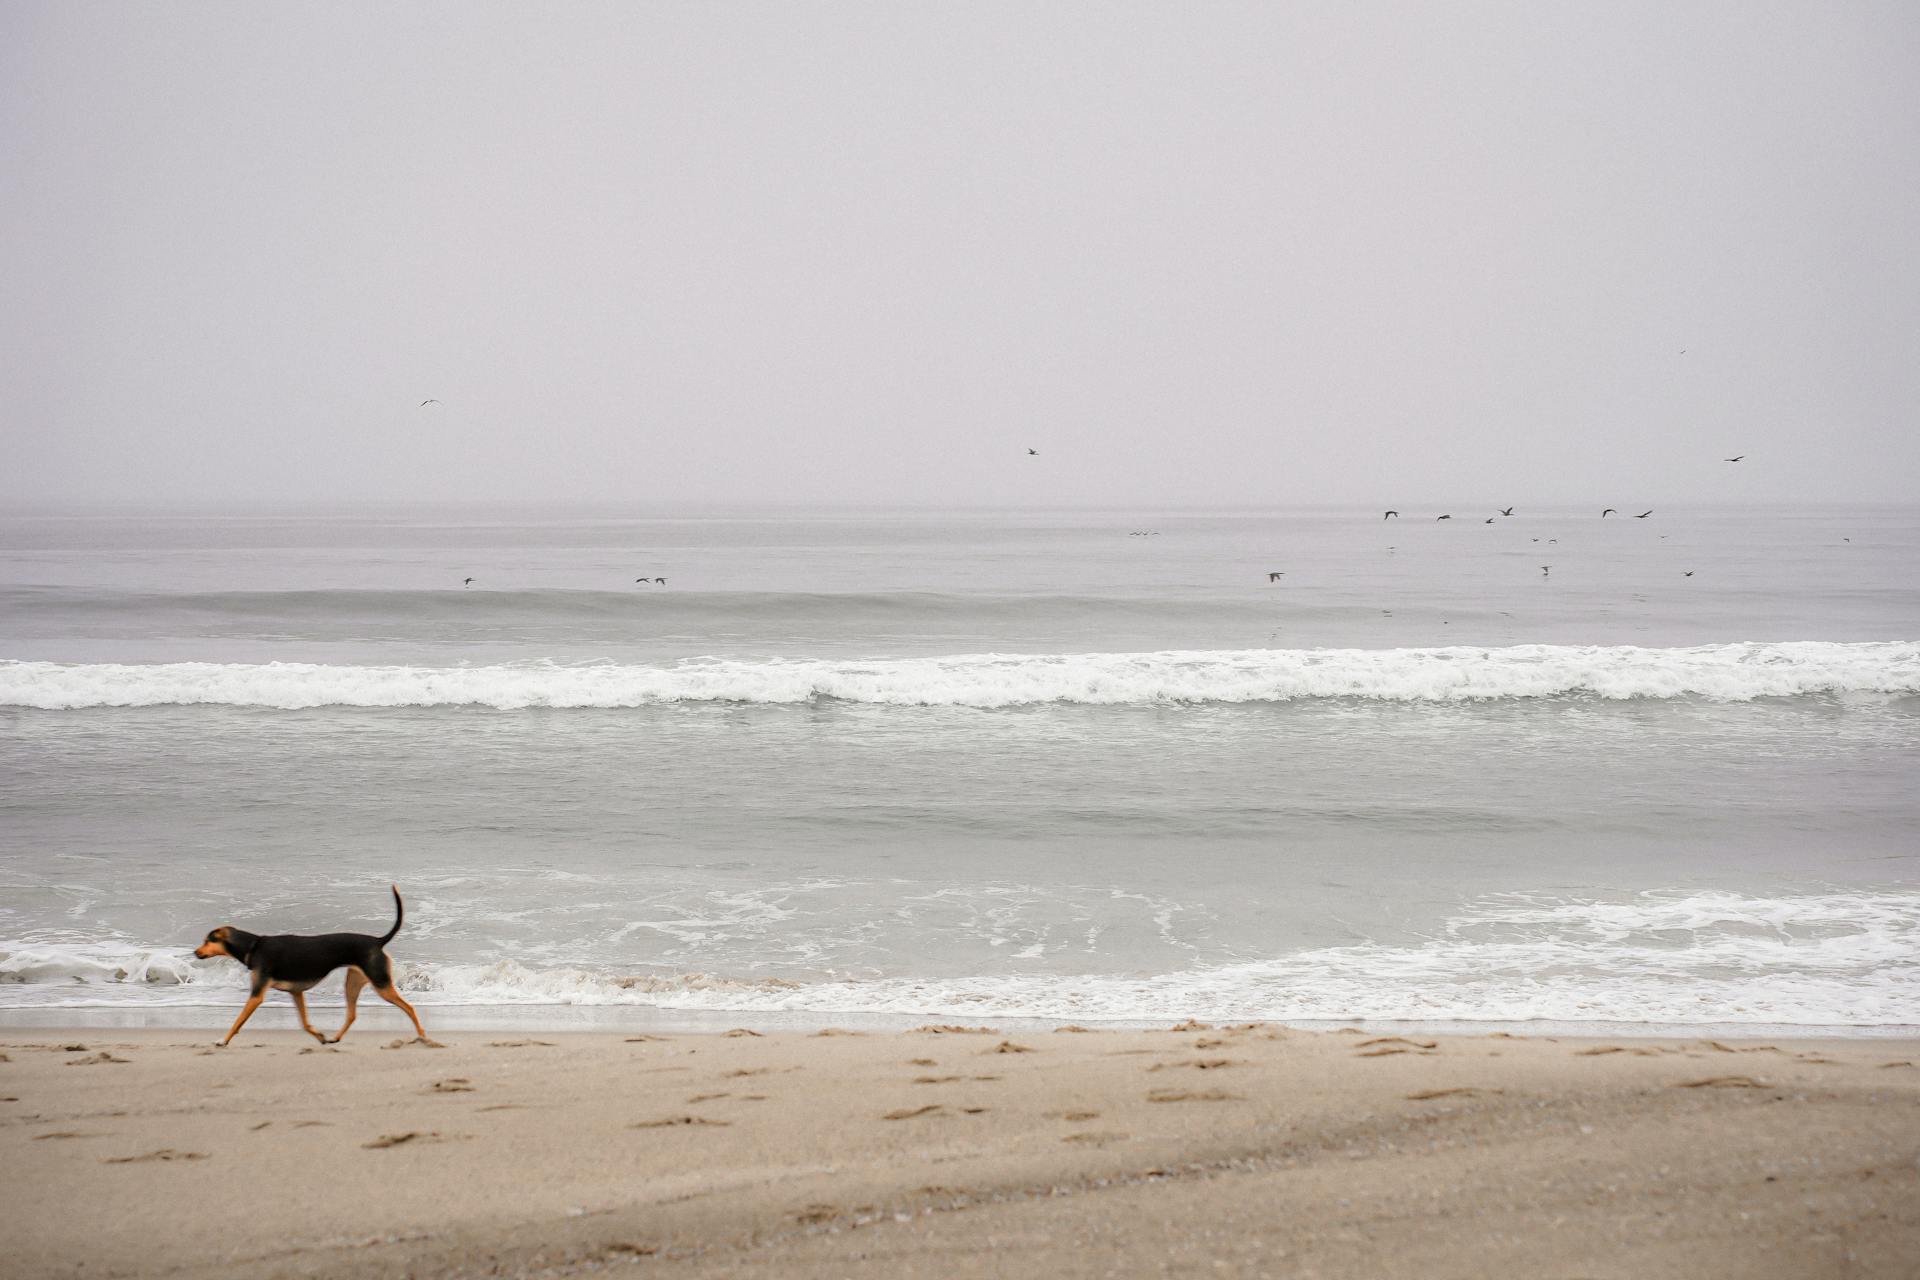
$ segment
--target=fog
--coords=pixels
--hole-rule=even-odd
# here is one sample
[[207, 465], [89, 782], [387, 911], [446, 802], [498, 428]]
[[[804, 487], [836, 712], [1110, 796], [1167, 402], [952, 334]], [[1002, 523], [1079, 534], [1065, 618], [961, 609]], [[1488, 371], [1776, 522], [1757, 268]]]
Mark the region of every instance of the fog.
[[1423, 501], [1698, 503], [1907, 499], [1920, 481], [1920, 8], [1905, 3], [1471, 4], [65, 4], [16, 0], [0, 9], [0, 404], [7, 441], [0, 500], [8, 509], [400, 501], [1077, 505]]

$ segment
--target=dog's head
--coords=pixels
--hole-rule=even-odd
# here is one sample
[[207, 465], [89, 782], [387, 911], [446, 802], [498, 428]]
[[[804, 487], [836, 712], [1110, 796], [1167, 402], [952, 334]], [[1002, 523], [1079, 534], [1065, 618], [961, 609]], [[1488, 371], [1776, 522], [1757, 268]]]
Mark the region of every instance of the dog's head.
[[244, 963], [256, 940], [254, 936], [228, 926], [221, 926], [210, 931], [203, 943], [192, 952], [196, 958], [213, 958], [224, 955]]

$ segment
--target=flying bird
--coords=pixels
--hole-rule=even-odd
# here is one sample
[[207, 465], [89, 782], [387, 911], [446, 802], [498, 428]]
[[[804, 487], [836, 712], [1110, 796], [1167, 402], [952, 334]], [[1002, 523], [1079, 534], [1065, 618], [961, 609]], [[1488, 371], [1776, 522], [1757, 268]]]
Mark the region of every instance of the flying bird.
[[1444, 514], [1436, 517], [1436, 520], [1449, 520], [1452, 518], [1450, 514]]
[[1544, 566], [1540, 566], [1543, 576], [1550, 576], [1550, 566], [1542, 565]]
[[1267, 576], [1270, 583], [1276, 582], [1284, 576], [1284, 570], [1280, 572], [1269, 572]]
[[1499, 514], [1505, 517], [1511, 517], [1513, 514], [1514, 508], [1509, 506], [1508, 508], [1502, 509]]
[[1738, 463], [1744, 459], [1745, 455], [1740, 455], [1730, 458], [1722, 460], [1729, 463]]
[[1653, 513], [1652, 510], [1648, 510], [1637, 515], [1633, 518], [1640, 519], [1648, 518]]
[[420, 402], [420, 407], [423, 407], [429, 404], [437, 404], [442, 402], [437, 399], [430, 398]]
[[473, 577], [468, 577], [463, 580], [463, 587], [470, 587], [471, 583], [475, 580]]
[[1037, 450], [1029, 447], [1027, 451], [1028, 456], [1037, 456]]
[[1608, 508], [1601, 513], [1603, 518], [1616, 513], [1616, 509]]
[[1483, 523], [1493, 523], [1495, 522], [1493, 518], [1489, 517]]
[[1694, 571], [1685, 571], [1682, 575], [1686, 577], [1690, 577], [1694, 576]]
[[1400, 513], [1396, 510], [1386, 510], [1383, 515], [1383, 520], [1389, 518], [1398, 518]]

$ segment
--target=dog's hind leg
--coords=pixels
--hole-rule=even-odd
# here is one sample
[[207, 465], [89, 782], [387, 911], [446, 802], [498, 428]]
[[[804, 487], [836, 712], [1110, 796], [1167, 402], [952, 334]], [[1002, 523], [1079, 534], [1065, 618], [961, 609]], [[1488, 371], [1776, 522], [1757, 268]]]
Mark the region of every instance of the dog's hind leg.
[[422, 1040], [428, 1039], [413, 1007], [399, 994], [390, 981], [374, 984], [376, 992], [384, 999], [398, 1007], [407, 1014], [414, 1026], [418, 1037]]
[[323, 1044], [327, 1043], [326, 1037], [320, 1032], [313, 1028], [309, 1020], [303, 991], [292, 991], [290, 994], [295, 1005], [303, 1029], [313, 1036]]
[[349, 966], [346, 971], [345, 985], [346, 1007], [346, 1017], [340, 1030], [331, 1040], [336, 1043], [342, 1039], [355, 1020], [357, 1011], [357, 1001], [362, 990], [368, 983], [368, 977], [356, 966]]

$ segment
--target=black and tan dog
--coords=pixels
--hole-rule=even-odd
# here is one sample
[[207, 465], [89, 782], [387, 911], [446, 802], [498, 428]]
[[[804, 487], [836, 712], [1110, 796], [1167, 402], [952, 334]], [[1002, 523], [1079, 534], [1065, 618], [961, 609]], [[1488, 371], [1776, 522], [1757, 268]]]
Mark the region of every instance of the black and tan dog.
[[396, 906], [396, 923], [383, 937], [348, 933], [259, 936], [227, 925], [214, 928], [193, 954], [200, 959], [226, 955], [247, 966], [251, 977], [251, 992], [245, 1006], [220, 1045], [227, 1045], [261, 1004], [270, 988], [290, 993], [304, 1029], [325, 1044], [330, 1040], [309, 1024], [304, 993], [339, 968], [346, 967], [346, 1020], [333, 1042], [342, 1039], [355, 1020], [357, 1000], [362, 989], [369, 984], [383, 998], [406, 1012], [421, 1039], [427, 1038], [414, 1009], [393, 987], [391, 966], [383, 947], [398, 933], [404, 920], [404, 906], [396, 886], [391, 886]]

